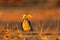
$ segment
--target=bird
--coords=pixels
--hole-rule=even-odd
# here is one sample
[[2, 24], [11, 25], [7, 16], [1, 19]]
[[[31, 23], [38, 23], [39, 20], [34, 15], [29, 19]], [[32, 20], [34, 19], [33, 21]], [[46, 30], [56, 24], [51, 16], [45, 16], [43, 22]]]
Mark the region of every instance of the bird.
[[23, 19], [21, 23], [22, 29], [22, 30], [27, 31], [33, 31], [31, 22], [29, 21], [31, 20], [27, 19], [33, 16], [24, 14], [23, 17]]

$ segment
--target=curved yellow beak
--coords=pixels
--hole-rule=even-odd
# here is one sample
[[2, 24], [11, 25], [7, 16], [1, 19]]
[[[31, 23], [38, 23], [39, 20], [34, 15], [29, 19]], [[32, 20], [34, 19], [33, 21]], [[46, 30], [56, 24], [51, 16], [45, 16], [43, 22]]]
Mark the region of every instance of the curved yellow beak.
[[32, 18], [32, 15], [25, 15], [24, 13], [23, 18]]
[[27, 18], [32, 18], [32, 15], [27, 15]]

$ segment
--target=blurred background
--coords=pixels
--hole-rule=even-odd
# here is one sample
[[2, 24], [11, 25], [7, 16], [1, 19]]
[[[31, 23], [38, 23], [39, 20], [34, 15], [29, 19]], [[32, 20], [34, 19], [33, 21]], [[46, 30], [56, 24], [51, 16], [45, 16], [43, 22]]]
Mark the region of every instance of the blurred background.
[[[52, 34], [56, 35], [57, 34], [57, 35], [60, 35], [60, 0], [0, 0], [0, 31], [2, 31], [3, 29], [11, 29], [11, 30], [15, 30], [15, 27], [17, 27], [17, 29], [19, 29], [19, 30], [23, 30], [21, 29], [21, 21], [22, 21], [22, 18], [24, 14], [29, 14], [32, 15], [32, 18], [29, 18], [29, 20], [31, 21], [33, 29], [34, 32], [38, 32], [38, 34], [42, 34], [42, 35], [52, 35]], [[50, 39], [48, 39], [48, 40], [55, 40], [55, 37], [57, 37], [60, 38], [60, 36], [54, 36], [54, 37], [52, 36], [53, 38], [52, 39], [50, 38]], [[29, 38], [26, 38], [26, 40], [29, 40]], [[43, 36], [42, 38], [44, 38]], [[36, 40], [38, 40], [37, 38]], [[44, 40], [44, 39], [41, 39]], [[39, 36], [40, 36], [40, 35]], [[30, 39], [31, 39], [31, 38]], [[54, 38], [54, 39], [53, 38]], [[10, 40], [11, 40], [11, 39]], [[35, 40], [35, 39], [34, 39]], [[47, 39], [46, 40], [47, 40]]]

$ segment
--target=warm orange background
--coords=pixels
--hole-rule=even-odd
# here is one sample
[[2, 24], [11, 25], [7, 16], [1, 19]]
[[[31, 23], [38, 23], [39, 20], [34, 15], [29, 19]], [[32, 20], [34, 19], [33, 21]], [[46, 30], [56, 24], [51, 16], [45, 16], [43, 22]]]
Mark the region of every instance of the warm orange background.
[[54, 19], [52, 20], [60, 19], [60, 9], [47, 9], [45, 10], [33, 8], [7, 8], [3, 9], [0, 9], [0, 21], [21, 21], [22, 19], [23, 14], [27, 13], [32, 15], [33, 17], [31, 19], [32, 21], [36, 21], [48, 19]]

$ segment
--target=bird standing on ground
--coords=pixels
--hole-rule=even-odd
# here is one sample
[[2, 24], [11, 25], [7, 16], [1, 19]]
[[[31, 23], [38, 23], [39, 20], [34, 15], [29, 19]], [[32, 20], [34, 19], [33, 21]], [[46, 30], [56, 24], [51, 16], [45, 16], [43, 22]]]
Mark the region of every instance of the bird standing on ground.
[[32, 26], [30, 20], [28, 20], [29, 17], [33, 17], [30, 15], [23, 15], [23, 19], [21, 25], [23, 30], [26, 31], [32, 31]]

